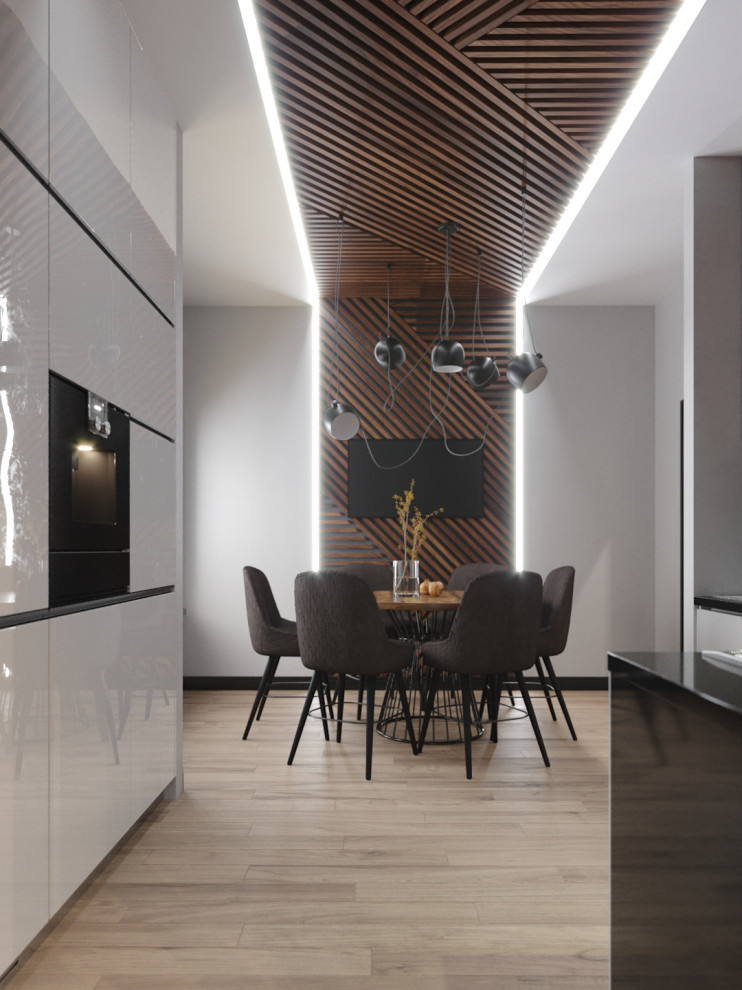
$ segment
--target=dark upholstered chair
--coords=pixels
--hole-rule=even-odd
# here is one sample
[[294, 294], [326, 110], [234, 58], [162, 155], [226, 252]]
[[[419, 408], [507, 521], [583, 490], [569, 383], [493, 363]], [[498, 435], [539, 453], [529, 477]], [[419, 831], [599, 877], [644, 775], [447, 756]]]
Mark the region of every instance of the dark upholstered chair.
[[457, 566], [452, 573], [448, 583], [448, 590], [465, 591], [468, 586], [474, 578], [490, 573], [506, 570], [506, 568], [501, 565], [485, 562], [477, 562]]
[[248, 626], [252, 646], [257, 654], [269, 657], [242, 738], [246, 740], [254, 720], [259, 720], [281, 657], [296, 657], [300, 656], [296, 622], [281, 617], [266, 575], [256, 567], [244, 566], [243, 573]]
[[373, 737], [376, 726], [375, 713], [375, 693], [377, 677], [384, 674], [393, 674], [400, 697], [413, 753], [418, 751], [401, 671], [412, 663], [413, 644], [388, 639], [372, 590], [364, 580], [340, 571], [299, 573], [295, 582], [295, 602], [301, 662], [314, 672], [297, 729], [288, 761], [292, 764], [315, 693], [319, 690], [322, 706], [322, 676], [335, 672], [338, 676], [337, 740], [341, 739], [343, 707], [346, 674], [363, 677], [366, 691], [366, 780], [371, 778]]
[[[573, 740], [577, 739], [575, 731], [555, 673], [551, 658], [562, 653], [566, 647], [571, 617], [575, 572], [573, 566], [562, 566], [551, 571], [544, 580], [541, 625], [538, 641], [536, 667], [549, 707], [553, 719], [557, 720], [550, 694], [552, 689], [556, 696]], [[546, 668], [546, 676], [541, 664], [541, 660]]]
[[458, 675], [461, 680], [466, 769], [467, 779], [472, 777], [471, 745], [472, 675], [486, 679], [492, 742], [497, 740], [497, 712], [503, 675], [513, 672], [520, 688], [544, 762], [548, 767], [549, 761], [522, 671], [533, 666], [538, 637], [542, 598], [542, 581], [538, 574], [531, 572], [514, 573], [504, 569], [474, 578], [465, 591], [447, 640], [423, 644], [423, 661], [434, 669], [421, 732], [420, 749], [423, 745], [432, 710], [441, 670]]

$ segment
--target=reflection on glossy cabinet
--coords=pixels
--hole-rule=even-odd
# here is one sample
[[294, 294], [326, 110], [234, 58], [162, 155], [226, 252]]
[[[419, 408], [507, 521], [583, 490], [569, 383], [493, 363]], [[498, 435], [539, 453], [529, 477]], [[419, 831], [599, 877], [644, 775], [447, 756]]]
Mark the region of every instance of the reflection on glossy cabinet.
[[53, 370], [84, 387], [94, 391], [149, 425], [172, 437], [175, 426], [175, 333], [169, 325], [63, 210], [52, 202], [50, 222], [50, 365]]
[[130, 590], [134, 592], [175, 584], [175, 448], [172, 442], [132, 422], [130, 428]]
[[0, 629], [0, 974], [8, 967], [48, 920], [48, 633], [46, 621], [12, 628]]
[[60, 907], [175, 776], [175, 723], [177, 678], [174, 595], [166, 595], [54, 618], [50, 627], [50, 694], [51, 724], [50, 767], [50, 901], [52, 913]]
[[122, 667], [125, 671], [125, 679], [119, 687], [123, 692], [123, 703], [119, 716], [120, 741], [131, 764], [131, 821], [142, 814], [176, 775], [175, 732], [177, 703], [178, 667], [175, 647], [177, 612], [174, 594], [166, 594], [123, 605]]
[[0, 0], [0, 128], [44, 176], [48, 175], [48, 128], [49, 118], [48, 95], [48, 0]]
[[46, 568], [47, 555], [48, 479], [48, 390], [47, 195], [11, 152], [0, 144], [0, 360], [0, 616], [43, 608], [48, 604]]

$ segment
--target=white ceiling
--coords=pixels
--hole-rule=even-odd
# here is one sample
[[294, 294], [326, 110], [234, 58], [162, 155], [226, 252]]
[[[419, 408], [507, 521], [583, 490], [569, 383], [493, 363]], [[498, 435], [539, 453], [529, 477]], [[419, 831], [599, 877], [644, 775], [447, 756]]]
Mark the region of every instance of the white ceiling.
[[306, 303], [310, 296], [252, 63], [237, 0], [122, 0], [130, 22], [162, 86], [169, 95], [183, 133], [183, 235], [184, 303], [189, 306], [268, 306]]
[[[184, 139], [184, 293], [186, 305], [251, 306], [308, 302], [309, 294], [236, 0], [123, 0], [132, 25], [154, 69], [172, 100]], [[683, 194], [686, 166], [696, 154], [742, 154], [742, 0], [709, 0], [529, 297], [529, 301], [568, 304], [654, 304], [670, 291], [682, 271]]]

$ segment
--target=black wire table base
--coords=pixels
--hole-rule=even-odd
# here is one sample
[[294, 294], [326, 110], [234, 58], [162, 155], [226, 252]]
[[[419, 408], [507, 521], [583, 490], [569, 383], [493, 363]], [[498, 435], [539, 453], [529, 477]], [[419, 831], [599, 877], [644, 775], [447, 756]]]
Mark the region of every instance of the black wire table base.
[[[463, 742], [463, 706], [461, 685], [457, 676], [446, 673], [441, 673], [426, 737], [425, 744], [446, 744]], [[424, 717], [424, 704], [429, 695], [433, 670], [424, 666], [418, 657], [415, 661], [403, 674], [412, 721], [418, 741]], [[409, 742], [399, 694], [392, 678], [389, 677], [376, 728], [379, 734], [394, 741]], [[471, 710], [472, 739], [479, 738], [484, 731], [475, 706], [472, 701]]]

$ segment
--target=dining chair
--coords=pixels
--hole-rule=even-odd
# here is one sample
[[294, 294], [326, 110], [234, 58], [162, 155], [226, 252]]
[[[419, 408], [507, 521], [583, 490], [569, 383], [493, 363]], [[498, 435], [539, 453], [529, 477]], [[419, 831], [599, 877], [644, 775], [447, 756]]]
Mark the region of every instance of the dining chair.
[[385, 632], [381, 616], [372, 591], [364, 580], [341, 571], [303, 572], [295, 579], [295, 602], [301, 662], [313, 673], [287, 764], [292, 764], [315, 694], [319, 691], [322, 706], [322, 677], [332, 672], [338, 675], [337, 716], [337, 742], [341, 741], [343, 708], [346, 675], [364, 677], [366, 700], [366, 780], [371, 779], [373, 738], [376, 727], [375, 708], [375, 691], [378, 676], [390, 674], [398, 691], [413, 753], [417, 755], [417, 745], [401, 671], [412, 663], [414, 644], [390, 639]]
[[251, 566], [244, 566], [243, 573], [248, 626], [251, 643], [255, 653], [268, 658], [242, 738], [246, 740], [254, 720], [259, 721], [281, 657], [296, 657], [300, 656], [296, 622], [281, 617], [269, 582], [263, 571]]
[[[573, 740], [577, 738], [552, 662], [552, 658], [561, 654], [566, 647], [571, 618], [575, 573], [574, 567], [567, 565], [553, 569], [544, 579], [541, 621], [535, 665], [550, 711], [552, 719], [556, 721], [556, 716], [550, 695], [552, 690], [558, 701]], [[546, 675], [542, 667], [541, 660], [546, 668]]]
[[446, 640], [426, 643], [422, 646], [423, 663], [434, 668], [420, 735], [419, 750], [423, 747], [441, 672], [458, 675], [462, 685], [462, 712], [467, 780], [472, 778], [471, 740], [473, 700], [471, 678], [476, 675], [486, 680], [491, 741], [497, 742], [497, 714], [503, 676], [512, 672], [517, 680], [545, 765], [550, 765], [523, 673], [534, 664], [538, 639], [542, 597], [542, 579], [534, 572], [512, 572], [503, 569], [475, 577], [466, 589]]
[[504, 566], [486, 562], [475, 562], [457, 566], [451, 574], [448, 584], [449, 590], [457, 590], [464, 591], [474, 578], [490, 573], [506, 570]]

